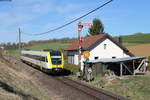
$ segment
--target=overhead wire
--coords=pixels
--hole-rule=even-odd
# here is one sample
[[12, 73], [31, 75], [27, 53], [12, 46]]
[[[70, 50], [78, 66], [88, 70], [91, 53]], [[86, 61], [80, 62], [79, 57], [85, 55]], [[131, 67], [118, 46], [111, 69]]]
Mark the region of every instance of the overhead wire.
[[81, 19], [94, 12], [108, 4], [112, 2], [114, 0], [110, 0], [105, 3], [96, 8], [81, 16], [65, 24], [58, 27], [45, 32], [39, 33], [34, 34], [26, 33], [22, 31], [23, 34], [28, 35], [42, 35], [55, 31], [65, 27], [79, 20], [80, 19]]

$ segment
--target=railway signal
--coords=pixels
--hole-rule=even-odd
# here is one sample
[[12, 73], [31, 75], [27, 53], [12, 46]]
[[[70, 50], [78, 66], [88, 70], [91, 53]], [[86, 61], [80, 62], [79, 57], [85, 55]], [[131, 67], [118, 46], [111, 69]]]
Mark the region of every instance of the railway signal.
[[92, 26], [92, 24], [90, 23], [83, 23], [79, 22], [78, 25], [78, 42], [79, 40], [78, 47], [78, 53], [79, 51], [78, 58], [78, 63], [81, 71], [81, 62], [82, 48], [83, 42], [81, 36], [81, 32], [84, 26]]

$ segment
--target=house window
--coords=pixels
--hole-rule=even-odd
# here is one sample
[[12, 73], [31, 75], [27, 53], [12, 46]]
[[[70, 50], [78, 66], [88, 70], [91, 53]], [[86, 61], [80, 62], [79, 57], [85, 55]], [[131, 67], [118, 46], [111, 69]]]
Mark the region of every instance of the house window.
[[107, 44], [104, 44], [104, 51], [107, 47]]
[[112, 58], [116, 58], [114, 55]]
[[74, 64], [74, 56], [68, 56], [68, 63], [73, 64]]
[[100, 57], [94, 57], [95, 60], [99, 58]]

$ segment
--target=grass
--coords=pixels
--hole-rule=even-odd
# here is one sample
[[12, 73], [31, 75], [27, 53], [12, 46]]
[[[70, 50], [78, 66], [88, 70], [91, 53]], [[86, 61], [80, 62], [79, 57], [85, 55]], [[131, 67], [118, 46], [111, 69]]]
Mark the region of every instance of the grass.
[[[40, 89], [35, 81], [33, 81], [31, 77], [25, 74], [20, 72], [18, 68], [18, 70], [16, 70], [17, 66], [16, 68], [12, 67], [11, 68], [12, 64], [11, 63], [7, 61], [2, 59], [2, 56], [0, 59], [0, 67], [1, 65], [0, 70], [0, 100], [50, 100], [49, 96], [47, 94], [46, 95], [42, 89]], [[11, 64], [8, 64], [9, 63]]]
[[123, 46], [127, 47], [132, 46], [139, 45], [139, 43], [123, 43]]
[[120, 80], [120, 79], [113, 80], [111, 81], [105, 79], [107, 78], [103, 77], [96, 77], [94, 81], [88, 83], [91, 85], [96, 87], [103, 88], [106, 90], [110, 91], [116, 94], [122, 95], [122, 96], [130, 98], [132, 100], [149, 100], [150, 96], [150, 76], [127, 76], [129, 77]]
[[[135, 45], [142, 44], [150, 43], [150, 34], [146, 34], [140, 33], [138, 34], [128, 35], [126, 36], [122, 36], [123, 45], [127, 47], [127, 46], [131, 46]], [[67, 42], [66, 43], [64, 42], [51, 42], [49, 43], [40, 43], [35, 45], [22, 48], [23, 49], [30, 49], [34, 50], [45, 49], [54, 49], [54, 50], [58, 49], [60, 49], [58, 50], [63, 49], [69, 46], [71, 43]], [[9, 50], [5, 52], [8, 53], [6, 54], [13, 56], [19, 56], [20, 52], [20, 50]], [[114, 38], [117, 39], [117, 37]]]
[[73, 73], [75, 73], [79, 71], [79, 67], [77, 65], [71, 64], [65, 64], [64, 67], [65, 69], [69, 70]]
[[55, 42], [51, 43], [41, 43], [37, 45], [26, 47], [22, 49], [31, 49], [35, 50], [40, 49], [55, 49], [53, 50], [60, 49], [58, 50], [66, 48], [69, 44], [70, 46], [70, 43], [64, 43], [58, 42]]
[[148, 76], [138, 76], [132, 77], [132, 76], [127, 79], [121, 80], [117, 82], [114, 84], [110, 84], [106, 85], [106, 89], [118, 94], [122, 95], [126, 97], [128, 97], [132, 100], [149, 100], [150, 96], [149, 94], [150, 92], [150, 77]]
[[4, 54], [10, 56], [20, 56], [20, 54], [21, 50], [17, 49], [13, 50], [6, 50]]
[[134, 45], [139, 44], [143, 44], [150, 43], [150, 34], [144, 34], [140, 33], [142, 34], [136, 34], [124, 36], [122, 36], [123, 43], [128, 44], [136, 44]]
[[90, 84], [97, 87], [103, 87], [106, 83], [107, 82], [105, 78], [101, 77], [95, 77], [93, 82], [92, 80], [90, 83]]
[[[41, 43], [37, 45], [25, 47], [21, 49], [23, 50], [24, 49], [38, 50], [43, 49], [48, 49], [61, 50], [69, 46], [71, 44], [69, 43], [64, 43], [58, 42], [55, 42], [51, 43]], [[20, 51], [22, 51], [18, 49], [14, 50], [8, 50], [4, 53], [11, 56], [19, 56], [20, 55]]]
[[150, 72], [150, 55], [148, 58], [148, 63], [149, 61], [148, 65], [148, 69]]

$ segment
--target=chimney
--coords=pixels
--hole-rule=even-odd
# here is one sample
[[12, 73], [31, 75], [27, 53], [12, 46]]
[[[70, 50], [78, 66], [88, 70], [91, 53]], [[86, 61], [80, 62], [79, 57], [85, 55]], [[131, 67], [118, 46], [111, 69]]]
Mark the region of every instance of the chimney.
[[118, 41], [121, 45], [122, 43], [122, 36], [119, 36], [118, 39]]

